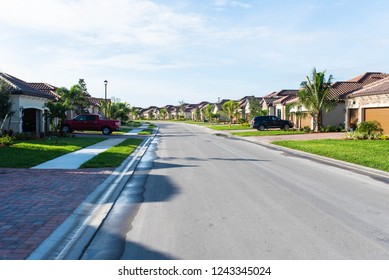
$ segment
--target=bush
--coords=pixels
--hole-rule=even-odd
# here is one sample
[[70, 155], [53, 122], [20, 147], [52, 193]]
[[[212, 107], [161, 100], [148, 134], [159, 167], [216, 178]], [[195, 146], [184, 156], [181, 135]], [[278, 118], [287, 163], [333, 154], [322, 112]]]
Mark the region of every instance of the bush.
[[376, 134], [382, 134], [383, 132], [383, 130], [379, 122], [377, 121], [366, 121], [364, 122], [360, 122], [362, 123], [358, 124], [356, 131], [363, 133], [366, 133], [367, 135]]
[[362, 140], [366, 139], [371, 140], [388, 140], [389, 137], [382, 135], [383, 131], [382, 127], [378, 121], [365, 121], [367, 122], [363, 122], [359, 123], [355, 132], [350, 132], [346, 134], [346, 138], [348, 139], [355, 140]]
[[13, 142], [13, 137], [12, 137], [8, 135], [3, 135], [5, 136], [1, 136], [0, 139], [0, 147], [3, 146], [8, 146], [12, 144]]

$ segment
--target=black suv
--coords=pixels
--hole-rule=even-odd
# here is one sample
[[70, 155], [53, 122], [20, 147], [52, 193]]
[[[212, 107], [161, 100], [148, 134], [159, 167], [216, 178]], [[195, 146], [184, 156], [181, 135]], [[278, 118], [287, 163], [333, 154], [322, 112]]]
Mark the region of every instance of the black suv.
[[293, 128], [293, 124], [291, 121], [287, 120], [283, 120], [280, 118], [276, 116], [256, 116], [258, 117], [254, 117], [251, 121], [251, 128], [255, 128], [262, 131], [263, 130], [269, 128], [278, 128], [287, 130], [291, 128]]

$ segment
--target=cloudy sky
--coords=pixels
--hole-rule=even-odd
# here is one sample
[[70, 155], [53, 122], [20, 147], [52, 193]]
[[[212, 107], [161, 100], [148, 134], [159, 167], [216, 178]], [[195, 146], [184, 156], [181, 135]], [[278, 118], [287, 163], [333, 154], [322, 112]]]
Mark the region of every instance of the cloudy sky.
[[389, 72], [389, 1], [385, 0], [235, 0], [30, 0], [0, 0], [0, 71], [30, 82], [44, 82], [69, 88], [81, 78], [85, 79], [90, 94], [96, 97], [104, 97], [104, 80], [108, 80], [108, 97], [115, 97], [134, 106], [151, 106], [177, 105], [182, 100], [188, 103], [197, 103], [203, 101], [217, 102], [218, 97], [236, 99], [249, 95], [262, 96], [270, 92], [285, 89], [295, 89], [314, 67], [333, 75], [336, 80], [347, 80], [368, 71]]

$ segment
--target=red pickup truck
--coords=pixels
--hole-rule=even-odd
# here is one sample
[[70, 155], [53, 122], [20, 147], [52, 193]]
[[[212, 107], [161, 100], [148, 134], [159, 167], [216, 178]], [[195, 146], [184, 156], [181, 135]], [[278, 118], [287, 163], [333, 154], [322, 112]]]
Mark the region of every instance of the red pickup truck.
[[75, 130], [88, 131], [102, 131], [103, 135], [108, 135], [112, 133], [112, 131], [120, 131], [120, 121], [118, 120], [102, 119], [101, 115], [95, 114], [81, 114], [70, 120], [66, 120], [66, 121], [62, 123], [62, 131], [66, 133], [70, 133]]

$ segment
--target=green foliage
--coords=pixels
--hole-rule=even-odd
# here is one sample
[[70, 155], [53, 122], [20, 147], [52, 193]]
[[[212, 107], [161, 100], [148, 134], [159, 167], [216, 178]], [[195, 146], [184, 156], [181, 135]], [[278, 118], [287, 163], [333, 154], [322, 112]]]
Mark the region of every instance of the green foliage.
[[378, 121], [366, 121], [359, 124], [358, 125], [356, 131], [347, 133], [345, 138], [352, 140], [386, 140], [386, 137], [383, 137], [382, 132], [383, 134], [383, 129]]
[[249, 98], [249, 107], [250, 113], [252, 117], [259, 116], [264, 116], [268, 114], [268, 110], [263, 110], [260, 104], [258, 99], [253, 96], [252, 96], [250, 97]]
[[2, 121], [4, 120], [5, 116], [11, 114], [12, 105], [11, 96], [11, 92], [9, 88], [9, 86], [4, 80], [0, 80], [0, 121]]
[[67, 119], [66, 118], [66, 111], [70, 108], [63, 102], [54, 102], [50, 101], [45, 104], [45, 106], [50, 110], [44, 114], [50, 119], [50, 123], [51, 129], [55, 131], [56, 133], [60, 128], [61, 122], [62, 122]]
[[322, 127], [320, 131], [323, 132], [341, 132], [343, 129], [344, 128], [340, 125], [334, 126], [336, 125], [327, 125], [329, 126]]
[[12, 144], [13, 144], [13, 142], [14, 138], [8, 135], [2, 135], [4, 136], [0, 136], [0, 147], [4, 146], [8, 146]]
[[203, 108], [203, 112], [205, 117], [207, 120], [207, 121], [211, 121], [213, 116], [213, 110], [214, 106], [211, 104], [209, 104]]
[[317, 72], [315, 68], [314, 68], [310, 77], [307, 76], [305, 81], [301, 83], [301, 88], [298, 93], [298, 95], [300, 102], [309, 112], [312, 116], [314, 120], [314, 131], [318, 132], [320, 127], [321, 115], [322, 110], [329, 111], [336, 107], [337, 101], [335, 100], [330, 100], [328, 96], [330, 92], [333, 78], [331, 74], [327, 80], [325, 78], [325, 71], [321, 72]]
[[239, 108], [239, 103], [233, 100], [230, 100], [222, 104], [222, 113], [229, 118], [229, 123], [231, 124], [234, 117], [237, 116], [237, 111]]

